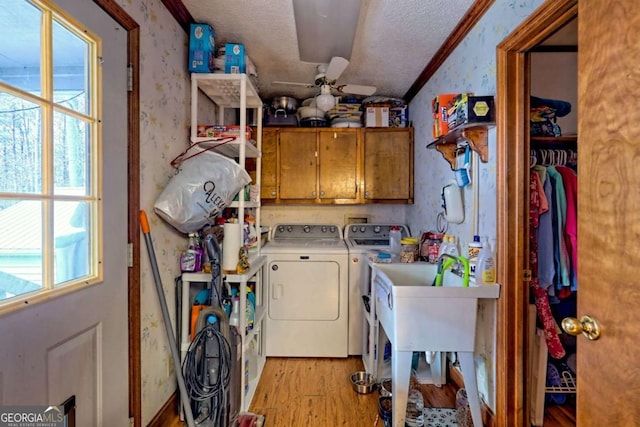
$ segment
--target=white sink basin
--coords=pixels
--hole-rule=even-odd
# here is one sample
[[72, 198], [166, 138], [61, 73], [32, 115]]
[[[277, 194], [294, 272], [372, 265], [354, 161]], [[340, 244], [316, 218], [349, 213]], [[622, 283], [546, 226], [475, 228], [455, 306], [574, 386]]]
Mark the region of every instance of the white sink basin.
[[380, 321], [396, 350], [401, 351], [473, 351], [475, 342], [477, 299], [494, 299], [499, 296], [500, 286], [496, 284], [476, 286], [473, 282], [467, 287], [462, 287], [462, 279], [449, 271], [444, 272], [443, 286], [437, 287], [432, 286], [437, 272], [437, 265], [428, 263], [374, 264], [372, 275], [376, 288], [376, 310]]

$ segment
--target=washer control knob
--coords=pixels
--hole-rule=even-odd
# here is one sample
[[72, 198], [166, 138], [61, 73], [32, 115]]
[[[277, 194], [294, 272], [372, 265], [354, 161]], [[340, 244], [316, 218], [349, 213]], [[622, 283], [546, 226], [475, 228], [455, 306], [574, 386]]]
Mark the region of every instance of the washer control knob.
[[363, 226], [361, 226], [360, 229], [360, 231], [364, 233], [366, 230], [367, 229]]
[[322, 232], [325, 233], [327, 232], [327, 228], [326, 226], [322, 226], [321, 229]]
[[282, 233], [283, 231], [284, 233], [284, 226], [280, 225], [279, 227], [278, 225], [278, 232]]
[[335, 226], [331, 226], [329, 230], [331, 233], [335, 233], [336, 232], [336, 228]]
[[381, 227], [379, 226], [375, 226], [373, 231], [375, 232], [373, 233], [380, 233], [381, 231]]
[[290, 224], [288, 227], [287, 225], [287, 230], [288, 232], [292, 232], [293, 230], [293, 228]]
[[352, 232], [355, 233], [356, 233], [358, 229], [357, 226], [352, 226], [351, 229]]
[[305, 225], [303, 228], [303, 230], [305, 233], [309, 233], [311, 231], [311, 227], [309, 225]]

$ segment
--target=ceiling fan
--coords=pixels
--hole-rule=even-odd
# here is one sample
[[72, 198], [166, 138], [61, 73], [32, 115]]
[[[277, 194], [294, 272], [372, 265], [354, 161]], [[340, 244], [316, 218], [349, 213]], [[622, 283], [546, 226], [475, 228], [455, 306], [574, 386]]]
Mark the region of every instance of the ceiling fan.
[[376, 91], [376, 87], [371, 86], [347, 84], [337, 84], [338, 79], [349, 64], [348, 60], [342, 57], [334, 56], [328, 64], [319, 64], [317, 67], [317, 73], [312, 83], [298, 83], [292, 82], [274, 81], [273, 84], [296, 85], [310, 88], [319, 87], [321, 94], [330, 94], [332, 90], [346, 94], [369, 96], [373, 95]]

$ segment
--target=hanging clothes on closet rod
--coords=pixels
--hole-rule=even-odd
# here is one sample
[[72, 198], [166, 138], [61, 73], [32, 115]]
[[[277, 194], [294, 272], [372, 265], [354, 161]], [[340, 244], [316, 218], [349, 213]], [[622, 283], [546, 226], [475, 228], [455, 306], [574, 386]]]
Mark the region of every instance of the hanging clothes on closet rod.
[[530, 167], [538, 165], [550, 166], [557, 165], [566, 166], [575, 168], [577, 165], [577, 151], [572, 149], [541, 148], [532, 148], [530, 151]]

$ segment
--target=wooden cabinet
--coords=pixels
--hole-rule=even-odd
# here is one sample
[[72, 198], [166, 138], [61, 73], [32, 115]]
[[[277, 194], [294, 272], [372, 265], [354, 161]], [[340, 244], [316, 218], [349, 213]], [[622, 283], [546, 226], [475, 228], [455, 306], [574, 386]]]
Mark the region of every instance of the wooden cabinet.
[[[262, 175], [262, 203], [311, 204], [409, 203], [413, 203], [413, 128], [374, 129], [334, 128], [268, 128], [263, 132]], [[269, 141], [273, 142], [275, 153], [268, 151]], [[365, 197], [365, 191], [369, 191], [369, 195]]]
[[362, 182], [364, 203], [379, 202], [389, 202], [398, 203], [402, 201], [406, 203], [413, 203], [413, 128], [391, 128], [387, 129], [375, 128], [364, 128], [363, 180]]
[[277, 129], [273, 128], [263, 128], [261, 161], [261, 199], [264, 201], [271, 200], [275, 200], [277, 195], [276, 167], [277, 165]]
[[319, 198], [323, 200], [331, 200], [337, 203], [356, 203], [358, 195], [358, 158], [359, 136], [356, 129], [320, 129], [319, 134]]
[[280, 157], [279, 170], [279, 200], [307, 200], [312, 201], [317, 198], [317, 134], [316, 129], [299, 131], [295, 129], [280, 129], [279, 134], [279, 153]]

